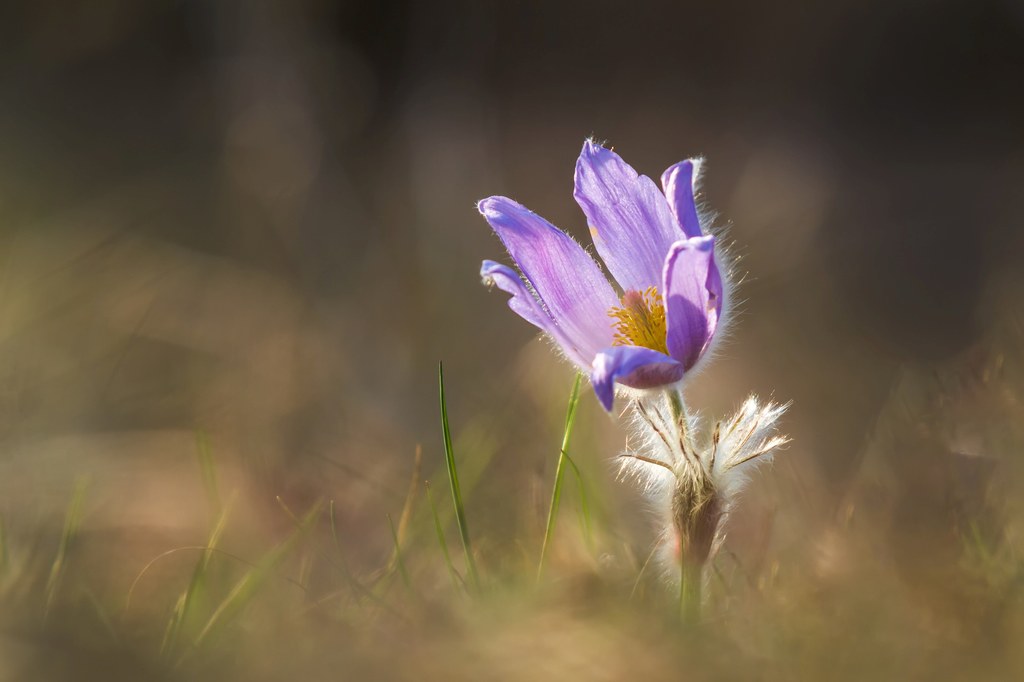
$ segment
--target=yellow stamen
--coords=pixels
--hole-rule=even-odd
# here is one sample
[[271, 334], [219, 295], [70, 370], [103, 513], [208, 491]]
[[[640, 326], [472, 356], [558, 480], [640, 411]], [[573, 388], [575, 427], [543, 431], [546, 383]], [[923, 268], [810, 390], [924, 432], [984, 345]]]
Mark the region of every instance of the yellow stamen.
[[666, 338], [667, 330], [664, 302], [656, 287], [652, 286], [642, 292], [634, 290], [625, 291], [621, 299], [622, 307], [612, 307], [608, 314], [617, 321], [612, 324], [615, 331], [613, 345], [631, 345], [644, 347], [668, 354]]

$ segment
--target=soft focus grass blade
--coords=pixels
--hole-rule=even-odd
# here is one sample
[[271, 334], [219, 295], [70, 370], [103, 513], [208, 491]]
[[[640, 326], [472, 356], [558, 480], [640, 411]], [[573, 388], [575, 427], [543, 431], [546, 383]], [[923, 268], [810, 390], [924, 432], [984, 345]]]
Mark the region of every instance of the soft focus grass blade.
[[[353, 575], [346, 561], [337, 526], [335, 502], [331, 499], [328, 512], [330, 527], [335, 546], [339, 555], [339, 560], [335, 561], [328, 551], [313, 540], [312, 545], [316, 550], [330, 565], [341, 573], [347, 584], [349, 592], [370, 599], [380, 606], [388, 608], [386, 604]], [[277, 501], [283, 510], [299, 529], [304, 523], [286, 504], [278, 495]]]
[[329, 503], [329, 520], [332, 537], [339, 554], [343, 562], [345, 558], [345, 552], [341, 543], [337, 527], [335, 502], [332, 498]]
[[417, 444], [414, 453], [414, 467], [409, 486], [399, 523], [397, 531], [399, 539], [404, 542], [407, 535], [413, 512], [418, 495], [419, 489], [419, 482], [422, 476], [422, 449], [421, 445]]
[[443, 365], [439, 363], [438, 371], [439, 383], [439, 394], [442, 426], [446, 463], [457, 522], [466, 559], [468, 572], [472, 583], [475, 588], [479, 589], [479, 580], [471, 548], [470, 539], [453, 450], [445, 397], [443, 370]]
[[429, 482], [425, 482], [426, 495], [432, 515], [435, 531], [449, 574], [456, 589], [460, 588], [461, 579], [455, 569], [451, 559], [442, 525], [433, 499]]
[[585, 483], [581, 471], [569, 455], [565, 452], [565, 457], [573, 472], [575, 477], [580, 498], [580, 503], [579, 512], [581, 525], [584, 533], [584, 537], [587, 547], [593, 549], [593, 542], [591, 529], [592, 527], [590, 508], [587, 496]]
[[629, 596], [629, 600], [633, 599], [637, 593], [644, 575], [648, 566], [654, 557], [658, 550], [658, 544], [654, 544], [647, 557], [638, 572]]
[[204, 590], [208, 565], [226, 525], [230, 501], [227, 508], [222, 507], [217, 480], [215, 463], [207, 434], [201, 430], [196, 432], [196, 451], [201, 477], [214, 522], [206, 545], [207, 549], [202, 552], [193, 570], [188, 586], [178, 599], [167, 626], [160, 650], [161, 655], [167, 655], [175, 649], [181, 630], [186, 624], [193, 606]]
[[84, 593], [98, 621], [113, 643], [119, 643], [120, 639], [114, 626], [106, 610], [92, 590], [85, 588]]
[[[567, 412], [561, 447], [557, 464], [551, 499], [537, 571], [537, 581], [541, 577], [545, 560], [550, 542], [554, 531], [564, 477], [564, 469], [568, 458], [567, 453], [577, 408], [582, 378], [581, 374], [577, 373], [570, 396]], [[579, 479], [579, 473], [574, 464], [572, 465]]]
[[335, 501], [331, 500], [329, 504], [329, 509], [328, 513], [331, 532], [334, 543], [337, 550], [339, 559], [338, 562], [330, 561], [331, 565], [337, 567], [341, 572], [343, 577], [350, 588], [363, 596], [373, 596], [368, 589], [363, 586], [355, 577], [352, 573], [347, 561], [346, 554], [341, 542], [337, 524]]
[[[415, 449], [414, 462], [414, 468], [398, 525], [395, 533], [396, 539], [392, 555], [389, 560], [386, 571], [390, 572], [396, 569], [400, 561], [400, 546], [405, 543], [419, 488], [419, 481], [421, 477], [422, 461], [422, 449], [418, 444]], [[389, 523], [393, 523], [389, 514]]]
[[9, 561], [7, 533], [6, 528], [5, 518], [0, 514], [0, 575], [3, 575], [7, 570]]
[[330, 564], [340, 570], [350, 589], [362, 597], [368, 597], [376, 601], [380, 601], [377, 597], [355, 577], [349, 567], [338, 531], [337, 524], [335, 503], [332, 499], [329, 504], [329, 519], [332, 536], [339, 556], [339, 561], [335, 562], [328, 557]]
[[[472, 452], [474, 456], [461, 462], [458, 469], [460, 492], [464, 499], [470, 496], [484, 478], [484, 474], [498, 450], [499, 442], [494, 432], [495, 421], [477, 416], [461, 426], [457, 435], [452, 435], [453, 451]], [[439, 505], [438, 514], [443, 526], [447, 527], [455, 515], [454, 507]], [[447, 461], [442, 461], [439, 468], [428, 477], [432, 481], [443, 475], [447, 479]]]
[[321, 503], [317, 502], [287, 539], [273, 549], [238, 581], [226, 598], [219, 605], [195, 640], [196, 647], [200, 646], [241, 611], [252, 599], [260, 588], [294, 549], [312, 527], [320, 513]]
[[411, 592], [414, 590], [402, 556], [400, 539], [395, 527], [392, 517], [388, 513], [387, 518], [394, 545], [394, 560], [406, 588]]
[[[328, 506], [329, 525], [335, 546], [339, 556], [337, 562], [325, 548], [321, 547], [315, 540], [311, 543], [314, 548], [328, 563], [332, 567], [339, 571], [347, 584], [347, 590], [349, 594], [357, 595], [361, 598], [367, 598], [384, 608], [390, 611], [390, 607], [359, 581], [351, 571], [347, 563], [338, 530], [335, 501], [331, 500]], [[304, 523], [284, 502], [279, 496], [277, 500], [281, 507], [298, 528]], [[335, 592], [313, 603], [318, 604], [338, 597], [341, 593]], [[307, 567], [311, 567], [311, 563], [307, 562]]]
[[186, 589], [179, 598], [171, 617], [161, 647], [161, 654], [166, 655], [175, 649], [182, 628], [187, 622], [192, 607], [204, 591], [207, 571], [210, 559], [216, 549], [225, 527], [231, 505], [230, 501], [220, 514], [209, 536], [206, 547], [200, 555]]
[[87, 486], [87, 480], [80, 477], [76, 482], [73, 494], [66, 515], [60, 542], [46, 585], [46, 597], [43, 617], [44, 623], [47, 618], [58, 594], [65, 571], [70, 547], [76, 535], [80, 524], [85, 493]]

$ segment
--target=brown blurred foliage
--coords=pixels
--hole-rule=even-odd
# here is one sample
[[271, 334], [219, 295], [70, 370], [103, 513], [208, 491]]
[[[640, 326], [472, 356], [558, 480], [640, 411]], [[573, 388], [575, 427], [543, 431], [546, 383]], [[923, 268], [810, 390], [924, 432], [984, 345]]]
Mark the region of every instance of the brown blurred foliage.
[[[571, 374], [475, 275], [481, 258], [505, 258], [473, 204], [483, 196], [506, 193], [585, 241], [585, 223], [571, 196], [573, 161], [585, 136], [606, 140], [641, 172], [654, 177], [678, 159], [700, 154], [709, 159], [702, 197], [736, 246], [744, 302], [727, 349], [689, 388], [692, 405], [712, 416], [723, 415], [750, 391], [794, 402], [785, 426], [795, 441], [734, 520], [732, 547], [752, 593], [781, 584], [769, 618], [831, 599], [829, 590], [855, 590], [879, 569], [902, 600], [894, 622], [914, 621], [941, 641], [1016, 631], [998, 619], [1014, 583], [968, 563], [965, 547], [1014, 548], [1019, 484], [1020, 351], [1024, 89], [1024, 10], [1017, 0], [661, 3], [319, 0], [196, 0], [16, 2], [0, 7], [0, 511], [11, 546], [54, 546], [75, 479], [91, 481], [78, 569], [103, 599], [119, 600], [144, 563], [166, 548], [202, 542], [209, 520], [194, 451], [197, 431], [209, 435], [224, 489], [238, 492], [235, 550], [243, 553], [279, 540], [292, 528], [274, 496], [296, 509], [334, 498], [353, 566], [370, 572], [392, 548], [385, 515], [400, 512], [416, 444], [423, 444], [425, 476], [435, 477], [442, 466], [435, 380], [437, 361], [446, 361], [450, 413], [480, 482], [468, 504], [485, 553], [497, 571], [541, 522]], [[631, 491], [615, 484], [605, 460], [621, 448], [625, 434], [584, 395], [577, 456], [605, 501], [598, 513], [619, 540], [641, 554], [651, 537]], [[163, 565], [149, 589], [187, 574], [191, 559]], [[530, 637], [513, 618], [503, 634], [514, 647]]]

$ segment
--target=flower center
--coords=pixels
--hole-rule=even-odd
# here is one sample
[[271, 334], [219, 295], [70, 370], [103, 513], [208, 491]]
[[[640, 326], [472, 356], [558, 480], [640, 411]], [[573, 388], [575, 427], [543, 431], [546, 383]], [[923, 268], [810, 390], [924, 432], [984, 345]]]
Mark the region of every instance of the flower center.
[[626, 291], [621, 298], [622, 307], [614, 306], [607, 313], [616, 321], [612, 324], [615, 331], [613, 346], [628, 345], [644, 347], [667, 354], [667, 329], [665, 309], [662, 297], [654, 285], [641, 292], [634, 290]]

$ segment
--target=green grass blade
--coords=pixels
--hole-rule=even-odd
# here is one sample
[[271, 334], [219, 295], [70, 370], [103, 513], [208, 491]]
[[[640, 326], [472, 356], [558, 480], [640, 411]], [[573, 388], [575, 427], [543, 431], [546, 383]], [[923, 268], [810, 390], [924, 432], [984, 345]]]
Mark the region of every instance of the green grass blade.
[[435, 531], [448, 571], [454, 586], [458, 591], [461, 583], [461, 579], [454, 567], [448, 548], [443, 528], [433, 499], [429, 481], [425, 483], [426, 495], [432, 515]]
[[[362, 598], [368, 598], [376, 602], [380, 605], [384, 605], [382, 601], [357, 579], [349, 567], [338, 529], [335, 500], [330, 500], [328, 507], [328, 515], [330, 528], [334, 544], [338, 554], [337, 562], [325, 549], [317, 549], [333, 568], [339, 571], [346, 582], [350, 591]], [[301, 520], [278, 499], [279, 503], [296, 525], [301, 525]]]
[[[206, 545], [208, 549], [202, 551], [193, 571], [188, 585], [177, 601], [166, 629], [160, 650], [162, 656], [169, 655], [176, 647], [182, 629], [186, 624], [194, 604], [204, 592], [208, 565], [226, 525], [229, 509], [222, 506], [217, 481], [216, 470], [208, 435], [203, 431], [196, 431], [196, 452], [203, 485], [214, 522]], [[232, 506], [229, 500], [228, 507]]]
[[445, 397], [443, 370], [443, 366], [440, 362], [438, 369], [440, 406], [446, 463], [456, 518], [464, 551], [469, 575], [474, 588], [479, 589], [479, 579], [471, 549], [470, 539], [453, 450]]
[[561, 446], [556, 469], [551, 499], [537, 571], [537, 580], [539, 581], [542, 574], [544, 563], [552, 536], [554, 531], [561, 494], [568, 449], [578, 403], [582, 379], [582, 375], [577, 373], [570, 396]]
[[231, 591], [215, 610], [195, 640], [197, 649], [227, 623], [231, 621], [253, 598], [261, 587], [299, 543], [313, 526], [320, 514], [322, 504], [318, 501], [301, 520], [299, 525], [288, 538], [274, 548], [238, 581]]
[[65, 572], [70, 548], [76, 536], [81, 520], [85, 492], [88, 484], [86, 478], [79, 478], [76, 482], [73, 494], [66, 515], [60, 542], [46, 585], [46, 597], [43, 618], [45, 622], [56, 599]]
[[179, 598], [167, 627], [161, 646], [161, 655], [167, 655], [175, 649], [182, 627], [187, 623], [192, 607], [199, 597], [205, 591], [206, 574], [211, 557], [214, 553], [225, 528], [231, 505], [230, 501], [220, 514], [209, 536], [206, 547], [201, 553], [186, 589]]
[[[338, 529], [335, 500], [330, 500], [328, 507], [328, 515], [330, 528], [334, 543], [340, 558], [337, 562], [326, 549], [321, 547], [314, 539], [310, 545], [327, 561], [329, 565], [339, 571], [347, 583], [350, 593], [354, 593], [362, 598], [367, 598], [389, 611], [393, 611], [385, 602], [357, 579], [347, 564]], [[303, 527], [303, 522], [285, 503], [279, 495], [276, 500], [282, 509], [298, 528]]]
[[591, 513], [583, 477], [580, 470], [572, 458], [565, 452], [565, 457], [573, 472], [576, 480], [580, 498], [580, 509], [579, 509], [581, 525], [584, 533], [584, 538], [588, 548], [593, 549]]

